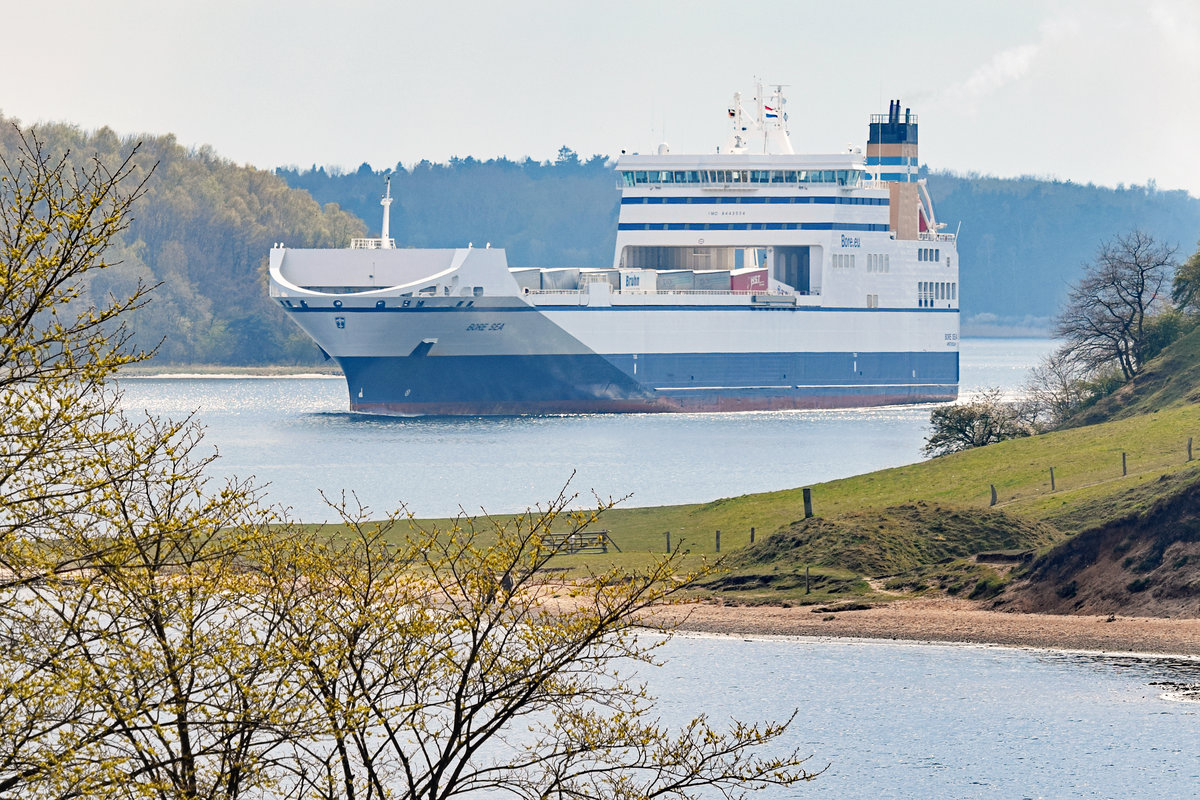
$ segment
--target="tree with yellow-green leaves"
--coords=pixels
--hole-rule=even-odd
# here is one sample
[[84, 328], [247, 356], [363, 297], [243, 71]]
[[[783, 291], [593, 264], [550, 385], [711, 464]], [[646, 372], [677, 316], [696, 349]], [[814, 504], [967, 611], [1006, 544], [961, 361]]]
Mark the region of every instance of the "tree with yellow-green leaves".
[[338, 505], [347, 535], [335, 540], [318, 533], [289, 540], [286, 549], [263, 568], [269, 583], [294, 606], [284, 617], [291, 656], [309, 696], [316, 738], [298, 754], [296, 766], [310, 796], [340, 800], [352, 798], [550, 797], [687, 798], [705, 790], [730, 798], [770, 785], [790, 785], [813, 777], [801, 767], [805, 759], [794, 750], [763, 758], [757, 750], [782, 736], [788, 721], [759, 725], [736, 721], [718, 726], [701, 715], [677, 731], [658, 722], [654, 701], [633, 673], [651, 662], [666, 637], [655, 635], [653, 611], [699, 577], [680, 572], [678, 551], [640, 570], [615, 570], [551, 581], [546, 570], [563, 544], [550, 530], [582, 531], [602, 512], [570, 512], [562, 495], [547, 507], [507, 520], [459, 518], [446, 530], [418, 530], [403, 515], [368, 524], [361, 509]]
[[144, 189], [144, 176], [136, 173], [131, 154], [113, 170], [96, 160], [79, 170], [64, 156], [52, 157], [32, 135], [22, 134], [20, 152], [15, 160], [0, 158], [0, 481], [0, 505], [8, 531], [0, 565], [9, 581], [26, 579], [23, 565], [8, 561], [7, 546], [18, 544], [10, 532], [20, 532], [27, 538], [42, 538], [57, 520], [87, 507], [100, 487], [97, 478], [97, 445], [117, 435], [108, 428], [115, 416], [115, 395], [106, 388], [109, 377], [122, 365], [145, 356], [128, 350], [128, 332], [120, 326], [120, 317], [145, 303], [148, 288], [140, 284], [128, 295], [99, 306], [77, 302], [87, 277], [110, 267], [105, 260], [107, 243], [127, 227], [129, 211]]
[[771, 755], [788, 725], [696, 719], [677, 730], [663, 725], [634, 670], [651, 662], [664, 638], [646, 615], [694, 581], [672, 554], [639, 571], [611, 571], [552, 582], [548, 568], [561, 546], [551, 530], [583, 530], [604, 510], [568, 512], [569, 497], [510, 520], [462, 517], [445, 529], [422, 529], [401, 513], [371, 523], [366, 510], [338, 502], [343, 524], [316, 529], [291, 523], [264, 506], [252, 484], [206, 480], [210, 460], [195, 425], [122, 414], [112, 379], [118, 368], [145, 355], [130, 350], [121, 316], [149, 300], [142, 285], [100, 307], [79, 303], [82, 284], [108, 267], [106, 246], [125, 226], [145, 183], [132, 152], [115, 167], [51, 156], [35, 135], [23, 134], [20, 156], [0, 163], [0, 743], [0, 797], [428, 799], [464, 796], [686, 798], [704, 792], [726, 797], [813, 778], [794, 748]]

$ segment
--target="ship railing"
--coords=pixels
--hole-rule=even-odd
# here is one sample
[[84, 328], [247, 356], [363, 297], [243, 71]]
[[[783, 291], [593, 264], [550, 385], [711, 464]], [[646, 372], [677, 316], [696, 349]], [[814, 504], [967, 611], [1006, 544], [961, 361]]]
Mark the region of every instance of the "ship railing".
[[923, 241], [952, 242], [956, 240], [956, 234], [952, 233], [947, 233], [923, 232], [918, 235], [919, 240]]
[[[775, 293], [762, 290], [699, 290], [672, 289], [668, 290], [631, 290], [625, 291], [613, 290], [612, 294], [628, 296], [643, 295], [699, 295], [704, 296], [727, 295], [776, 295], [781, 297], [792, 296], [820, 296], [820, 290], [799, 291], [791, 293]], [[580, 289], [526, 289], [524, 294], [533, 295], [581, 295], [588, 294], [588, 290]]]

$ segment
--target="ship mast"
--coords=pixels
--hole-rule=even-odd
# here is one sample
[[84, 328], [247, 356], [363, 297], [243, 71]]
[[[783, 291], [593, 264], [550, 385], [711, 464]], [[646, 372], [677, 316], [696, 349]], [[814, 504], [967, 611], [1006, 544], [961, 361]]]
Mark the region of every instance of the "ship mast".
[[390, 249], [394, 246], [389, 237], [390, 207], [392, 200], [390, 193], [390, 176], [386, 177], [385, 194], [381, 201], [383, 208], [383, 214], [381, 236], [381, 249]]
[[[758, 103], [762, 108], [765, 119], [763, 121], [764, 153], [773, 154], [795, 154], [787, 127], [786, 100], [783, 94], [784, 85], [776, 84], [769, 99]], [[762, 98], [762, 84], [758, 83], [758, 96]]]
[[749, 126], [745, 118], [745, 112], [742, 104], [740, 92], [735, 92], [732, 104], [728, 112], [733, 128], [724, 152], [737, 154], [746, 152], [748, 142], [746, 136]]
[[751, 130], [761, 135], [761, 153], [766, 154], [795, 154], [787, 127], [786, 100], [783, 94], [784, 85], [776, 84], [770, 98], [763, 98], [763, 81], [756, 79], [753, 103], [753, 115], [747, 113], [742, 104], [741, 92], [736, 93], [728, 112], [733, 129], [723, 152], [735, 154], [750, 153], [752, 145]]

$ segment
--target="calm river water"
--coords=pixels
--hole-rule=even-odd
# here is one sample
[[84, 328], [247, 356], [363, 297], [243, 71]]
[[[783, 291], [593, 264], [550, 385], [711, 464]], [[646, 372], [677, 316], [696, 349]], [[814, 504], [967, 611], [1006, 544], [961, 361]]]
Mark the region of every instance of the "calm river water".
[[[792, 639], [683, 636], [668, 644], [663, 667], [645, 674], [669, 721], [705, 712], [718, 721], [734, 714], [749, 719], [803, 712], [789, 734], [789, 743], [813, 754], [813, 766], [831, 765], [819, 780], [788, 792], [763, 793], [762, 797], [881, 798], [1179, 798], [1200, 794], [1200, 704], [1176, 700], [1164, 682], [1200, 682], [1200, 663], [1149, 658], [1113, 658], [1011, 649]], [[573, 490], [616, 496], [631, 494], [630, 506], [696, 502], [756, 491], [793, 487], [919, 460], [929, 415], [929, 407], [710, 415], [606, 415], [481, 419], [399, 419], [348, 414], [345, 383], [339, 378], [149, 378], [124, 381], [126, 408], [177, 417], [196, 411], [220, 457], [213, 474], [253, 475], [269, 485], [269, 500], [291, 507], [300, 519], [316, 521], [328, 517], [317, 492], [350, 489], [377, 511], [404, 503], [418, 516], [452, 515], [457, 509], [511, 512], [553, 497], [574, 472]], [[1018, 392], [1028, 370], [1052, 347], [1047, 340], [962, 340], [962, 387], [965, 394], [992, 386]]]

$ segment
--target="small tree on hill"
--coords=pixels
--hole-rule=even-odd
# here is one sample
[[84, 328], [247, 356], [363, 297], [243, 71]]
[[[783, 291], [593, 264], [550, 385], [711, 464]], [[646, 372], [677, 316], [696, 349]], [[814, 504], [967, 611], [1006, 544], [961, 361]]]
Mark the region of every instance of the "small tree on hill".
[[1031, 369], [1025, 385], [1025, 418], [1035, 431], [1042, 432], [1056, 428], [1095, 395], [1095, 389], [1082, 366], [1072, 356], [1070, 348], [1061, 346]]
[[1200, 313], [1200, 248], [1177, 269], [1174, 279], [1172, 295], [1174, 301], [1181, 310], [1191, 313]]
[[971, 402], [951, 404], [935, 409], [931, 412], [930, 425], [931, 431], [922, 452], [928, 457], [940, 456], [1032, 434], [1031, 427], [1023, 420], [1023, 410], [1017, 405], [1003, 401], [998, 388], [991, 388]]
[[1136, 230], [1101, 245], [1094, 263], [1086, 266], [1084, 277], [1071, 290], [1067, 304], [1058, 316], [1055, 333], [1064, 340], [1073, 358], [1090, 371], [1099, 371], [1114, 365], [1128, 381], [1138, 374], [1147, 358], [1147, 325], [1150, 315], [1166, 301], [1164, 287], [1174, 269], [1176, 249], [1159, 243], [1146, 233]]

